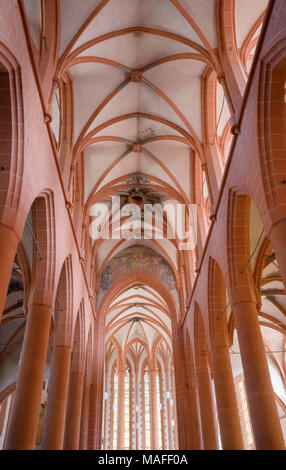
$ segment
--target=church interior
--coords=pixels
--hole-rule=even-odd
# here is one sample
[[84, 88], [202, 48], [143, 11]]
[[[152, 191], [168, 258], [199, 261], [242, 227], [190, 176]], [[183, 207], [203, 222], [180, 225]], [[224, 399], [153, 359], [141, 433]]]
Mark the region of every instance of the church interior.
[[[0, 437], [1, 450], [285, 450], [286, 437], [286, 9], [285, 0], [0, 0]], [[177, 223], [182, 215], [187, 232]]]

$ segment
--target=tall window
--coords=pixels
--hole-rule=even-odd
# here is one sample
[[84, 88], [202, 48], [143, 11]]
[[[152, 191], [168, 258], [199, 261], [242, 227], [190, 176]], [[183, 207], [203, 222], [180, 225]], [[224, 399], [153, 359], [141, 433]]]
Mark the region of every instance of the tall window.
[[130, 378], [129, 371], [127, 368], [125, 378], [124, 400], [124, 449], [129, 451], [130, 447]]
[[162, 450], [162, 432], [161, 413], [161, 406], [162, 408], [160, 397], [161, 399], [160, 388], [160, 382], [159, 373], [157, 373], [156, 378], [156, 391], [157, 397], [158, 415], [158, 421], [159, 445], [159, 449]]
[[118, 390], [118, 380], [117, 373], [115, 370], [114, 375], [114, 384], [113, 403], [113, 449], [116, 449], [117, 447], [117, 410]]
[[247, 448], [249, 449], [254, 447], [254, 443], [251, 425], [246, 395], [245, 390], [244, 382], [245, 381], [241, 380], [237, 383], [237, 388], [241, 413], [242, 424], [243, 426], [243, 431], [246, 447]]
[[149, 383], [148, 366], [145, 366], [144, 373], [144, 391], [145, 411], [145, 446], [146, 450], [150, 450], [151, 446], [151, 439], [150, 418], [150, 402], [149, 387]]

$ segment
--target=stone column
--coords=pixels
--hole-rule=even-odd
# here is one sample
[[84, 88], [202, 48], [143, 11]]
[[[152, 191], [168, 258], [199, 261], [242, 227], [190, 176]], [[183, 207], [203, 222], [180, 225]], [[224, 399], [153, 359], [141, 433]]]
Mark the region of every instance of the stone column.
[[60, 450], [63, 446], [65, 423], [66, 410], [68, 394], [68, 390], [71, 355], [71, 346], [66, 346], [54, 345], [52, 352], [52, 356], [50, 374], [50, 378], [48, 386], [48, 397], [45, 417], [42, 446], [42, 449], [51, 450]]
[[257, 450], [273, 450], [285, 449], [285, 446], [278, 413], [266, 357], [264, 345], [259, 324], [256, 306], [254, 302], [245, 300], [232, 305], [238, 335], [246, 389], [253, 431]]
[[50, 329], [52, 310], [51, 305], [32, 304], [28, 314], [22, 351], [22, 355], [16, 387], [15, 396], [8, 436], [6, 449], [19, 450], [30, 450], [35, 448], [39, 417], [39, 413], [42, 393], [46, 360]]
[[81, 421], [80, 440], [80, 444], [79, 448], [82, 450], [86, 450], [87, 448], [88, 426], [89, 420], [89, 415], [90, 393], [90, 383], [88, 379], [86, 378], [83, 390], [82, 408], [81, 415]]
[[104, 344], [105, 334], [105, 323], [103, 318], [102, 318], [95, 321], [94, 330], [94, 337], [96, 342], [92, 349], [97, 352], [93, 356], [90, 391], [89, 412], [87, 447], [88, 450], [101, 450], [102, 409], [104, 382], [104, 361], [105, 355]]
[[223, 450], [240, 450], [244, 448], [240, 425], [239, 413], [238, 411], [231, 365], [228, 348], [227, 345], [212, 345], [211, 351], [215, 388], [217, 406], [221, 437], [222, 445]]
[[[190, 397], [186, 365], [185, 359], [184, 344], [183, 331], [181, 325], [176, 322], [178, 321], [172, 321], [173, 341], [174, 368], [175, 380], [175, 384], [176, 394], [174, 397], [176, 401], [176, 405], [174, 408], [174, 420], [177, 421], [177, 429], [178, 449], [192, 449], [192, 421], [191, 410], [189, 405], [190, 401]], [[176, 440], [176, 432], [175, 434], [175, 442]], [[175, 413], [175, 407], [176, 409], [176, 416]]]
[[201, 432], [200, 415], [199, 406], [198, 389], [195, 370], [191, 346], [190, 344], [185, 347], [186, 363], [189, 387], [190, 403], [191, 414], [192, 418], [191, 422], [192, 430], [192, 449], [197, 450], [202, 449], [202, 439]]
[[70, 377], [69, 388], [68, 402], [67, 406], [66, 419], [64, 441], [64, 450], [78, 450], [79, 448], [80, 428], [82, 403], [84, 371], [75, 371], [71, 371]]

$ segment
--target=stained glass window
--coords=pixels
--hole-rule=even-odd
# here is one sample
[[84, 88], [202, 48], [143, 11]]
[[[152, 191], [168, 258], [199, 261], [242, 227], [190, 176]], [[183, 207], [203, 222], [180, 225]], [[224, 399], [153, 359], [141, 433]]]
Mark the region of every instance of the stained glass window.
[[117, 410], [118, 390], [118, 379], [116, 371], [114, 374], [114, 388], [113, 411], [113, 449], [116, 449], [117, 447]]
[[145, 366], [144, 379], [144, 388], [145, 408], [145, 446], [146, 450], [150, 450], [151, 448], [151, 439], [150, 418], [150, 402], [149, 383], [148, 366]]
[[162, 450], [162, 431], [161, 414], [160, 389], [160, 384], [159, 373], [157, 373], [156, 378], [156, 390], [157, 398], [158, 416], [158, 437], [159, 449]]
[[242, 380], [238, 382], [238, 389], [240, 401], [241, 415], [245, 431], [246, 444], [247, 448], [252, 448], [254, 443], [249, 413], [245, 390], [244, 381]]
[[130, 447], [130, 379], [129, 372], [127, 369], [125, 377], [124, 399], [124, 449], [129, 451]]

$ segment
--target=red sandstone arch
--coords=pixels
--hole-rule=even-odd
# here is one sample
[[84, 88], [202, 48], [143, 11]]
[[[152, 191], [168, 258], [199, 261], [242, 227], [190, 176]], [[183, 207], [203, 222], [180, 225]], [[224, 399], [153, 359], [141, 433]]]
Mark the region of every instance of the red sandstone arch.
[[101, 124], [94, 128], [87, 134], [84, 137], [77, 145], [74, 149], [74, 159], [78, 158], [78, 156], [91, 142], [95, 135], [104, 129], [124, 120], [136, 118], [142, 118], [152, 120], [163, 124], [169, 127], [179, 133], [198, 153], [202, 161], [204, 160], [204, 156], [200, 142], [195, 140], [193, 136], [189, 132], [185, 131], [182, 127], [176, 124], [171, 121], [156, 115], [152, 114], [148, 114], [136, 111], [137, 112], [117, 116]]
[[286, 71], [286, 41], [284, 37], [272, 47], [261, 61], [259, 85], [258, 107], [257, 110], [259, 118], [258, 137], [260, 156], [260, 161], [265, 195], [267, 206], [270, 212], [270, 216], [273, 222], [285, 217], [286, 211], [286, 205], [285, 166], [284, 164], [286, 148], [285, 139], [285, 118], [286, 114], [285, 93]]
[[201, 367], [210, 367], [209, 350], [208, 337], [206, 331], [205, 323], [199, 306], [196, 302], [195, 306], [194, 319], [194, 335], [195, 341], [194, 348], [196, 368], [197, 369]]
[[85, 363], [86, 347], [86, 326], [85, 324], [86, 320], [84, 304], [84, 300], [82, 300], [79, 307], [74, 328], [73, 345], [73, 349], [72, 360], [73, 366], [72, 370], [82, 371]]
[[84, 161], [82, 153], [76, 165], [71, 165], [70, 170], [69, 184], [68, 187], [70, 188], [71, 194], [72, 213], [74, 226], [80, 243], [82, 238], [84, 214], [83, 215], [82, 211], [84, 196], [84, 188], [83, 184], [84, 174]]
[[65, 260], [62, 267], [58, 283], [57, 293], [55, 303], [56, 303], [55, 316], [55, 328], [53, 342], [54, 340], [54, 345], [72, 345], [73, 316], [73, 284], [72, 261], [71, 254]]
[[[119, 182], [124, 181], [128, 177], [133, 175], [135, 173], [129, 173], [114, 179], [100, 188], [101, 185], [107, 175], [126, 155], [132, 151], [128, 150], [118, 157], [107, 169], [99, 179], [92, 190], [85, 205], [85, 218], [89, 216], [90, 205], [97, 202], [105, 197], [110, 196], [119, 190], [128, 188], [127, 184], [118, 185]], [[176, 178], [166, 169], [165, 165], [159, 165], [166, 174], [170, 177], [177, 189], [172, 188], [170, 184], [166, 183], [159, 178], [144, 173], [144, 175], [148, 177], [156, 183], [161, 185], [159, 187], [152, 184], [147, 186], [161, 191], [162, 193], [183, 203], [188, 204], [189, 200], [185, 193], [182, 189]], [[157, 164], [158, 159], [155, 157], [153, 159]], [[147, 151], [144, 153], [148, 154]]]
[[177, 34], [159, 29], [137, 26], [133, 26], [135, 27], [131, 27], [109, 32], [98, 37], [92, 39], [81, 45], [75, 49], [68, 55], [66, 54], [62, 56], [58, 66], [58, 70], [57, 75], [60, 75], [66, 68], [70, 66], [70, 62], [76, 57], [80, 55], [85, 51], [95, 45], [108, 40], [115, 37], [119, 37], [123, 35], [139, 32], [146, 34], [158, 36], [178, 42], [186, 45], [193, 49], [206, 58], [207, 61], [215, 67], [213, 60], [214, 54], [212, 58], [208, 51], [201, 46], [195, 42], [191, 40]]
[[32, 278], [33, 289], [30, 296], [29, 303], [51, 303], [51, 299], [55, 299], [55, 227], [54, 204], [54, 198], [52, 192], [48, 190], [42, 192], [36, 199], [32, 206], [33, 230], [38, 247], [34, 246]]
[[263, 22], [263, 21], [265, 14], [265, 10], [256, 21], [252, 27], [244, 40], [239, 52], [239, 53], [245, 73], [247, 74], [247, 61], [250, 57], [252, 49], [256, 46], [258, 41], [258, 37], [254, 37], [255, 34]]
[[66, 72], [60, 81], [55, 84], [59, 88], [60, 104], [60, 118], [59, 141], [57, 145], [59, 158], [59, 163], [65, 184], [69, 188], [70, 179], [74, 170], [71, 166], [72, 162], [73, 133], [74, 113], [74, 91], [72, 78], [70, 72]]
[[[20, 366], [13, 409], [7, 443], [7, 449], [11, 446], [14, 439], [18, 440], [18, 420], [25, 422], [28, 414], [32, 413], [33, 419], [29, 431], [25, 434], [26, 448], [33, 448], [35, 444], [38, 426], [38, 415], [41, 399], [45, 368], [50, 332], [55, 296], [55, 231], [54, 200], [51, 190], [45, 190], [40, 193], [32, 205], [33, 229], [35, 240], [33, 247], [33, 254], [32, 285], [29, 297], [28, 312], [22, 352], [22, 360]], [[41, 354], [37, 357], [38, 363], [37, 371], [35, 371], [34, 362], [35, 358], [31, 355], [31, 351], [37, 351], [41, 343]], [[26, 407], [31, 395], [34, 399], [30, 407]], [[36, 379], [33, 381], [28, 380], [32, 375]], [[25, 397], [24, 401], [19, 397]], [[21, 366], [24, 362], [25, 367]]]
[[218, 2], [216, 16], [217, 20], [218, 44], [219, 53], [223, 69], [223, 79], [228, 97], [232, 125], [236, 122], [246, 82], [246, 78], [244, 77], [243, 70], [237, 48], [235, 33], [235, 4], [234, 0], [223, 0]]
[[251, 199], [249, 195], [242, 194], [232, 189], [229, 191], [228, 208], [227, 241], [228, 264], [230, 288], [233, 303], [236, 298], [243, 299], [251, 299], [257, 301], [256, 293], [254, 286], [251, 269], [249, 261], [250, 251], [249, 231], [250, 223], [250, 205]]
[[142, 348], [143, 348], [141, 353], [141, 355], [144, 349], [146, 352], [148, 362], [150, 362], [150, 353], [148, 345], [142, 339], [138, 338], [134, 338], [134, 339], [128, 342], [125, 347], [124, 353], [124, 357], [125, 359], [127, 355], [129, 350], [132, 351], [132, 345], [137, 342], [137, 343], [141, 344]]
[[172, 319], [175, 320], [178, 318], [178, 309], [175, 303], [175, 301], [172, 295], [166, 288], [163, 284], [153, 277], [144, 273], [137, 272], [126, 277], [115, 284], [111, 290], [107, 292], [101, 302], [98, 312], [98, 319], [104, 319], [109, 305], [110, 305], [115, 298], [119, 296], [122, 291], [133, 284], [138, 283], [145, 284], [152, 288], [160, 294], [166, 302], [169, 308]]
[[208, 285], [208, 295], [209, 303], [208, 307], [209, 313], [210, 339], [215, 345], [224, 344], [229, 344], [227, 325], [226, 308], [226, 287], [222, 272], [217, 262], [212, 257], [209, 260]]
[[55, 0], [43, 0], [41, 3], [41, 17], [42, 21], [41, 28], [41, 44], [40, 51], [39, 72], [43, 86], [44, 92], [47, 99], [49, 97], [50, 89], [50, 83], [53, 76], [58, 58], [60, 43], [60, 4]]
[[18, 63], [16, 59], [4, 44], [0, 41], [0, 72], [1, 86], [0, 109], [0, 122], [2, 131], [0, 136], [1, 146], [0, 173], [0, 184], [1, 188], [0, 203], [0, 220], [10, 226], [15, 220], [19, 203], [22, 185], [22, 180], [24, 164], [24, 118], [21, 71]]
[[217, 126], [217, 119], [216, 115], [217, 103], [216, 95], [217, 93], [217, 75], [209, 66], [204, 72], [202, 78], [202, 110], [203, 140], [205, 143], [205, 156], [207, 165], [205, 171], [207, 171], [210, 179], [209, 189], [211, 205], [216, 198], [217, 198], [222, 177], [222, 168], [220, 162], [220, 158], [218, 145]]

